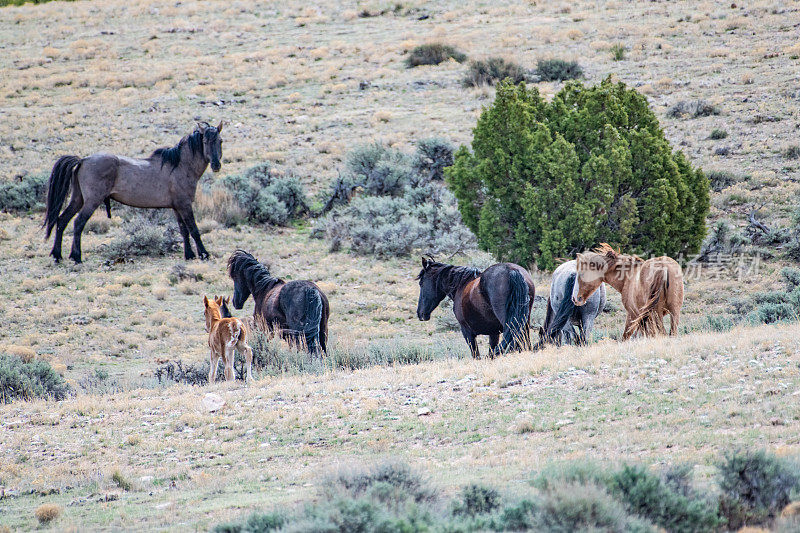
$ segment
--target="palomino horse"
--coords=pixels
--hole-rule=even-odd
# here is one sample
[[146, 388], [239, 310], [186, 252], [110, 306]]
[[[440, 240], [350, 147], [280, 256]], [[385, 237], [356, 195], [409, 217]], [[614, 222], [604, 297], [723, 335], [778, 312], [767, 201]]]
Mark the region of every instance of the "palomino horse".
[[226, 380], [231, 381], [235, 379], [233, 366], [236, 351], [244, 352], [247, 365], [246, 381], [250, 382], [252, 378], [252, 365], [253, 353], [251, 348], [247, 343], [248, 332], [242, 321], [237, 318], [222, 318], [218, 302], [219, 300], [210, 300], [204, 295], [205, 317], [206, 330], [209, 334], [210, 361], [209, 384], [215, 383], [219, 359], [222, 358], [224, 367], [224, 376]]
[[326, 296], [315, 283], [306, 280], [286, 281], [271, 276], [269, 269], [258, 261], [250, 254], [242, 250], [236, 250], [228, 260], [228, 273], [234, 283], [233, 307], [240, 310], [251, 293], [255, 302], [254, 319], [256, 324], [263, 322], [271, 333], [277, 327], [282, 338], [297, 346], [305, 346], [309, 353], [314, 354], [321, 348], [325, 353], [328, 333], [329, 304]]
[[540, 343], [550, 342], [560, 345], [565, 337], [568, 343], [575, 334], [574, 327], [578, 327], [577, 344], [585, 345], [592, 332], [594, 322], [605, 306], [606, 300], [606, 292], [605, 285], [601, 283], [598, 289], [591, 294], [584, 305], [576, 307], [572, 300], [575, 285], [576, 273], [576, 260], [571, 260], [560, 265], [553, 273], [544, 326], [540, 330]]
[[665, 256], [644, 260], [636, 256], [623, 255], [604, 242], [593, 251], [577, 255], [577, 278], [572, 299], [576, 306], [584, 305], [589, 297], [604, 281], [620, 292], [627, 314], [623, 340], [628, 340], [635, 332], [648, 336], [667, 333], [662, 318], [669, 313], [671, 325], [669, 335], [677, 335], [684, 292], [682, 271], [678, 263], [673, 259]]
[[[51, 254], [58, 263], [61, 259], [61, 246], [63, 233], [70, 220], [77, 214], [70, 257], [77, 263], [81, 262], [81, 235], [85, 225], [95, 210], [105, 202], [110, 217], [109, 198], [130, 206], [144, 208], [170, 208], [174, 210], [183, 239], [186, 260], [195, 258], [189, 239], [190, 234], [194, 238], [200, 259], [208, 259], [208, 253], [202, 243], [192, 209], [197, 183], [209, 164], [214, 172], [220, 171], [222, 152], [220, 135], [223, 125], [221, 121], [217, 128], [200, 122], [194, 132], [182, 138], [174, 147], [157, 149], [146, 159], [136, 159], [104, 153], [98, 153], [82, 159], [75, 156], [63, 156], [55, 164], [50, 176], [46, 204], [45, 228], [47, 240], [55, 227], [55, 239]], [[71, 200], [63, 212], [59, 213], [71, 190]]]
[[[462, 332], [474, 358], [480, 358], [476, 335], [488, 335], [491, 349], [490, 357], [501, 351], [530, 349], [529, 317], [535, 294], [534, 283], [529, 273], [520, 266], [510, 263], [494, 264], [482, 272], [473, 268], [456, 266], [440, 263], [428, 258], [422, 258], [422, 269], [417, 277], [420, 287], [417, 315], [421, 321], [429, 320], [432, 312], [447, 295], [454, 301], [453, 310]], [[500, 343], [500, 333], [504, 337]]]

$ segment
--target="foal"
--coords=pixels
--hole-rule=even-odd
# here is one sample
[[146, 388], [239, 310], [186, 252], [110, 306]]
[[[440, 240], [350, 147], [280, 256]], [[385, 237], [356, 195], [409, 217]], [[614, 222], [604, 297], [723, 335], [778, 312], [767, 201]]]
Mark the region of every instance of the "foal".
[[225, 380], [231, 381], [235, 379], [233, 366], [236, 350], [244, 352], [247, 365], [246, 382], [253, 380], [251, 371], [253, 355], [251, 347], [247, 343], [247, 330], [242, 321], [237, 318], [221, 318], [220, 305], [216, 300], [210, 300], [204, 295], [206, 329], [209, 333], [210, 361], [209, 383], [215, 383], [218, 363], [221, 356], [223, 360]]

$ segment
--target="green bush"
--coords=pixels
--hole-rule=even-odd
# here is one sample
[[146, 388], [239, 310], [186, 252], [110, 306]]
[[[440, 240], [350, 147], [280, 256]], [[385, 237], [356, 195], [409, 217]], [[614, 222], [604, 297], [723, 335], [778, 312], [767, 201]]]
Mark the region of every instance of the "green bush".
[[454, 158], [454, 147], [449, 141], [439, 138], [429, 138], [417, 141], [417, 149], [413, 159], [413, 167], [416, 177], [415, 183], [418, 185], [424, 185], [431, 181], [444, 182], [444, 169], [453, 164]]
[[476, 484], [471, 484], [463, 489], [459, 498], [454, 505], [453, 513], [457, 515], [462, 515], [473, 516], [492, 512], [500, 506], [500, 495], [496, 490]]
[[583, 77], [583, 70], [576, 61], [568, 61], [560, 59], [550, 59], [546, 60], [539, 60], [537, 63], [536, 74], [541, 81], [563, 81], [577, 79]]
[[466, 55], [451, 46], [440, 43], [433, 43], [416, 46], [409, 54], [405, 61], [407, 68], [411, 68], [422, 65], [437, 65], [451, 58], [460, 63], [466, 60]]
[[721, 129], [713, 129], [709, 136], [709, 139], [715, 140], [719, 140], [727, 138], [728, 134], [729, 133], [725, 130]]
[[605, 241], [633, 253], [677, 256], [694, 254], [702, 244], [709, 205], [708, 181], [701, 171], [693, 168], [681, 152], [673, 152], [644, 96], [608, 79], [591, 88], [571, 81], [548, 103], [537, 90], [505, 83], [499, 84], [494, 104], [484, 110], [474, 130], [471, 152], [463, 145], [456, 154], [454, 165], [446, 170], [446, 179], [457, 199], [464, 223], [477, 235], [480, 246], [502, 259], [527, 264], [534, 258], [540, 268], [552, 269], [556, 260]]
[[242, 523], [235, 523], [221, 524], [214, 527], [213, 532], [216, 533], [268, 533], [280, 530], [286, 522], [286, 518], [282, 514], [276, 513], [253, 513]]
[[0, 403], [8, 404], [16, 400], [31, 400], [39, 398], [62, 400], [69, 394], [70, 388], [61, 376], [51, 368], [47, 362], [42, 360], [33, 360], [29, 362], [23, 362], [18, 356], [0, 353]]
[[248, 220], [258, 224], [269, 224], [275, 226], [284, 226], [308, 212], [308, 204], [305, 193], [298, 179], [293, 176], [272, 176], [270, 164], [265, 162], [250, 168], [242, 174], [232, 174], [221, 179], [215, 186], [224, 188], [234, 197]]
[[792, 145], [783, 150], [782, 154], [784, 158], [789, 159], [796, 159], [800, 158], [800, 145]]
[[717, 192], [721, 191], [726, 188], [741, 182], [747, 180], [749, 176], [738, 175], [728, 171], [713, 170], [706, 173], [711, 189]]
[[624, 45], [620, 43], [612, 45], [611, 49], [612, 59], [615, 61], [620, 61], [625, 59], [625, 53], [626, 49]]
[[610, 489], [625, 505], [629, 511], [645, 518], [673, 533], [689, 532], [712, 531], [722, 524], [717, 505], [709, 500], [687, 497], [684, 490], [677, 491], [658, 476], [650, 473], [643, 468], [625, 465], [612, 476], [609, 485]]
[[17, 179], [0, 182], [0, 210], [11, 212], [25, 212], [33, 210], [40, 210], [44, 208], [46, 190], [47, 190], [48, 177], [44, 175], [28, 175]]
[[498, 82], [507, 78], [516, 84], [531, 79], [528, 71], [522, 67], [514, 63], [498, 57], [493, 57], [485, 60], [474, 60], [470, 62], [466, 75], [462, 82], [465, 87], [477, 87], [485, 85], [493, 85]]
[[760, 450], [758, 451], [737, 451], [726, 453], [717, 464], [719, 486], [722, 492], [722, 507], [728, 521], [728, 527], [734, 530], [745, 524], [761, 523], [776, 516], [791, 500], [792, 493], [800, 487], [800, 469], [797, 464]]

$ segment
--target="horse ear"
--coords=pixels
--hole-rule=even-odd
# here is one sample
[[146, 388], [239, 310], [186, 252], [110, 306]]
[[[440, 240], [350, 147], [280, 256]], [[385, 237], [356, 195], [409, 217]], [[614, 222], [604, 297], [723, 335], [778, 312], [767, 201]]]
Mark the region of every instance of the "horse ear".
[[421, 260], [422, 267], [423, 269], [427, 269], [430, 265], [430, 261], [428, 258], [424, 257], [422, 257]]
[[204, 133], [207, 128], [208, 127], [206, 123], [201, 122], [197, 122], [197, 129], [202, 133]]
[[218, 125], [217, 128], [218, 133], [221, 133], [222, 129], [223, 129], [224, 121], [221, 120]]
[[204, 295], [204, 304], [206, 308], [207, 308], [209, 304], [209, 300], [208, 300], [207, 296]]

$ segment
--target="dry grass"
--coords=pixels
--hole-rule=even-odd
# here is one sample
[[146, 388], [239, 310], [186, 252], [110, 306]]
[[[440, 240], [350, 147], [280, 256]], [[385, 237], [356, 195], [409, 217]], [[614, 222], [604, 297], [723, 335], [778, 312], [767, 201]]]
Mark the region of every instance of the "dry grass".
[[43, 504], [36, 508], [34, 515], [38, 522], [43, 525], [47, 525], [48, 524], [60, 516], [61, 512], [61, 507], [55, 504]]
[[[203, 529], [250, 508], [294, 502], [313, 491], [321, 472], [341, 462], [398, 456], [427, 471], [445, 488], [476, 480], [499, 486], [518, 483], [548, 460], [590, 456], [601, 460], [694, 461], [702, 465], [724, 445], [757, 446], [797, 454], [798, 341], [795, 327], [770, 327], [705, 334], [706, 315], [726, 310], [729, 298], [778, 287], [780, 263], [772, 261], [746, 283], [708, 276], [688, 281], [683, 322], [692, 335], [651, 342], [615, 343], [624, 319], [617, 293], [610, 292], [615, 311], [600, 316], [597, 345], [508, 356], [492, 362], [453, 359], [418, 365], [263, 379], [247, 389], [238, 384], [211, 387], [228, 402], [223, 412], [207, 413], [200, 405], [206, 390], [182, 386], [157, 388], [151, 375], [157, 359], [203, 360], [208, 356], [199, 294], [231, 294], [231, 285], [224, 272], [227, 254], [239, 246], [272, 263], [277, 275], [317, 280], [332, 300], [331, 346], [344, 350], [376, 342], [458, 346], [466, 354], [461, 335], [415, 319], [417, 259], [380, 261], [327, 252], [327, 243], [308, 238], [309, 229], [226, 228], [236, 217], [232, 199], [217, 191], [198, 195], [197, 209], [211, 261], [191, 264], [192, 279], [172, 278], [182, 255], [104, 266], [100, 248], [123, 232], [124, 219], [95, 217], [83, 241], [86, 265], [51, 265], [37, 219], [0, 214], [4, 307], [2, 348], [27, 358], [45, 357], [73, 384], [102, 367], [123, 392], [78, 395], [62, 403], [33, 402], [0, 406], [0, 481], [4, 495], [0, 526], [31, 530], [41, 500], [70, 509], [57, 526], [86, 529]], [[771, 2], [757, 2], [744, 8], [675, 1], [667, 11], [658, 3], [499, 2], [482, 11], [453, 1], [408, 3], [432, 16], [393, 14], [359, 18], [361, 9], [379, 13], [383, 5], [328, 4], [149, 0], [101, 0], [2, 8], [0, 75], [2, 180], [23, 172], [47, 173], [58, 155], [104, 150], [127, 155], [146, 154], [185, 135], [196, 118], [226, 120], [223, 173], [237, 172], [267, 159], [277, 162], [276, 173], [299, 175], [312, 193], [325, 188], [351, 146], [376, 139], [401, 148], [429, 135], [467, 143], [481, 107], [491, 101], [494, 88], [462, 89], [465, 66], [452, 62], [406, 70], [403, 59], [418, 44], [446, 39], [471, 56], [511, 57], [525, 66], [544, 58], [579, 59], [589, 83], [611, 74], [647, 94], [671, 142], [700, 167], [751, 174], [758, 187], [739, 185], [713, 197], [712, 217], [746, 218], [749, 204], [766, 203], [764, 222], [786, 221], [798, 192], [790, 161], [774, 154], [795, 136], [793, 119], [753, 123], [750, 116], [784, 116], [796, 97], [797, 40]], [[677, 101], [700, 99], [718, 102], [725, 114], [684, 121], [664, 116]], [[729, 130], [736, 153], [720, 158], [705, 139], [715, 127]], [[614, 61], [609, 51], [616, 42], [627, 47], [626, 61]], [[548, 275], [535, 273], [538, 294], [546, 295]], [[542, 94], [554, 95], [560, 83], [541, 83]], [[116, 468], [129, 490], [122, 491], [113, 474]], [[252, 315], [250, 301], [238, 316]], [[677, 14], [694, 13], [679, 23]]]

